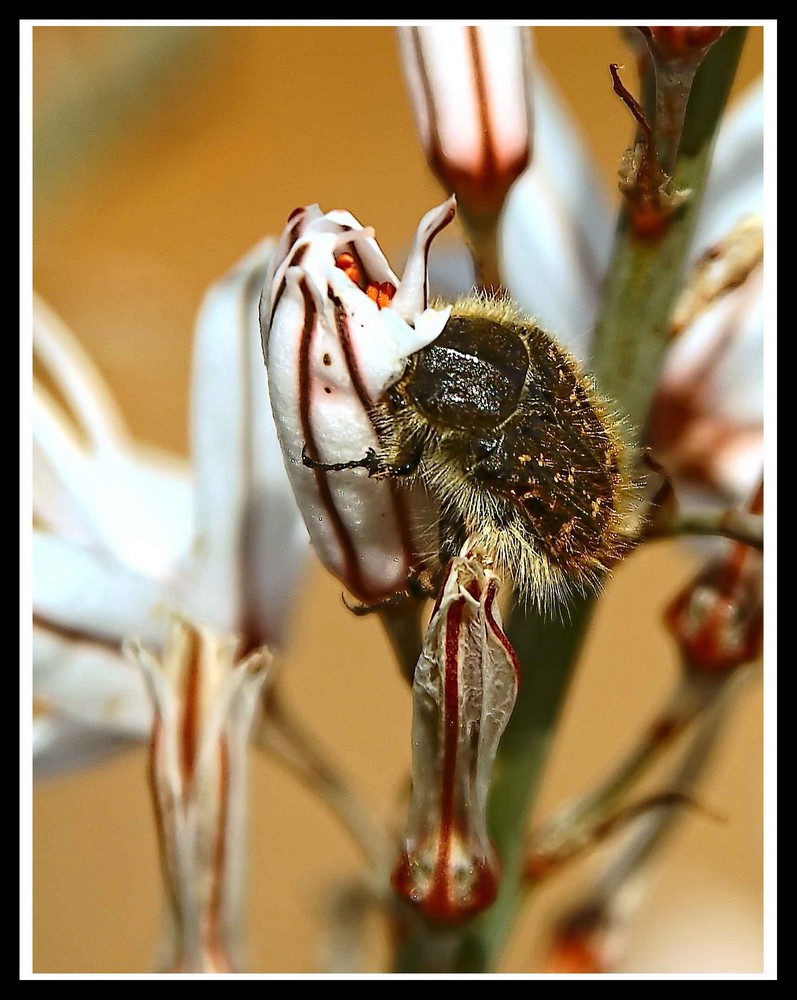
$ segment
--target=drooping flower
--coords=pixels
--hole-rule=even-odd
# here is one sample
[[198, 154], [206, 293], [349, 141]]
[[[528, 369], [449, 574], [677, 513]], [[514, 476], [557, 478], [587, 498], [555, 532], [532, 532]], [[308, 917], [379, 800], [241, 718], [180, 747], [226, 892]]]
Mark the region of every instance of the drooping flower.
[[33, 741], [37, 773], [55, 771], [88, 762], [129, 741], [149, 738], [152, 712], [139, 672], [120, 656], [122, 639], [134, 636], [158, 650], [165, 645], [169, 611], [242, 638], [245, 652], [283, 639], [291, 597], [309, 545], [285, 475], [263, 378], [256, 303], [274, 243], [265, 241], [208, 292], [197, 322], [192, 404], [193, 485], [184, 462], [133, 441], [101, 376], [69, 330], [40, 299], [34, 303], [34, 352], [70, 410], [69, 416], [38, 380], [35, 386], [33, 432], [34, 567], [33, 576], [35, 711]]
[[402, 490], [393, 482], [370, 479], [365, 468], [349, 468], [330, 474], [318, 465], [355, 465], [380, 445], [370, 410], [387, 388], [400, 378], [410, 355], [436, 338], [448, 319], [450, 308], [429, 308], [427, 262], [431, 241], [454, 218], [455, 202], [451, 198], [421, 219], [401, 282], [391, 270], [369, 227], [364, 229], [347, 211], [322, 213], [316, 205], [295, 211], [290, 217], [272, 261], [261, 302], [261, 327], [273, 412], [287, 471], [314, 546], [323, 563], [360, 599], [373, 602], [405, 589], [421, 565], [423, 547], [417, 534], [428, 523], [422, 492]]
[[461, 555], [450, 562], [426, 636], [413, 681], [412, 768], [412, 795], [402, 856], [393, 876], [394, 889], [430, 918], [445, 923], [456, 922], [490, 905], [496, 894], [501, 869], [488, 837], [486, 811], [493, 766], [500, 740], [515, 704], [519, 677], [518, 660], [503, 630], [497, 600], [501, 579], [482, 564], [467, 542]]

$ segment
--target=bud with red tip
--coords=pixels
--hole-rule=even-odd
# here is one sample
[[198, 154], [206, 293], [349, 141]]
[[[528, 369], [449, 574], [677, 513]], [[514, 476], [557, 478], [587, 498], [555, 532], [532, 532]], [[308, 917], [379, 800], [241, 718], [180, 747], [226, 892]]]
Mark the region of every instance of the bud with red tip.
[[501, 737], [515, 704], [519, 676], [518, 660], [502, 628], [497, 602], [500, 579], [469, 553], [465, 547], [463, 555], [451, 561], [425, 640], [413, 681], [413, 787], [403, 855], [393, 875], [394, 888], [432, 920], [452, 924], [483, 909], [495, 899], [499, 878], [499, 864], [487, 834], [486, 810], [492, 770]]
[[[665, 621], [680, 647], [688, 669], [701, 673], [722, 674], [755, 660], [761, 655], [763, 632], [763, 558], [760, 552], [742, 543], [736, 543], [724, 560], [713, 562], [675, 599], [666, 612]], [[763, 511], [763, 487], [762, 483], [750, 507], [752, 514]]]
[[420, 136], [430, 167], [447, 191], [455, 192], [466, 215], [499, 213], [510, 187], [530, 163], [532, 116], [530, 103], [529, 40], [527, 28], [500, 25], [480, 26], [431, 25], [399, 28], [400, 51]]

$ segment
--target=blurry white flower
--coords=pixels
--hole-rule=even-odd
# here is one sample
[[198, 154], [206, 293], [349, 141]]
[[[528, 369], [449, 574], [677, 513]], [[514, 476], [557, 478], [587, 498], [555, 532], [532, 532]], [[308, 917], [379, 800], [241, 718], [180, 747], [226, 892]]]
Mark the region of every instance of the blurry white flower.
[[33, 427], [34, 560], [33, 575], [34, 645], [34, 752], [38, 774], [85, 763], [128, 740], [149, 737], [152, 711], [138, 672], [119, 653], [122, 639], [133, 636], [160, 650], [164, 644], [169, 610], [243, 638], [244, 652], [282, 639], [290, 601], [309, 543], [284, 472], [263, 377], [256, 305], [273, 244], [263, 243], [208, 292], [197, 321], [192, 401], [193, 480], [184, 462], [134, 442], [97, 370], [68, 329], [38, 298], [34, 308], [34, 351], [69, 410], [69, 414], [38, 380], [35, 385]]
[[155, 711], [150, 749], [150, 772], [167, 903], [168, 927], [161, 944], [160, 967], [167, 972], [225, 972], [240, 969], [240, 932], [245, 886], [244, 866], [246, 825], [246, 753], [249, 733], [271, 655], [261, 648], [239, 661], [239, 639], [175, 619], [160, 658], [135, 641], [125, 646], [128, 657], [137, 661], [145, 678]]
[[[274, 256], [261, 300], [261, 324], [272, 406], [287, 472], [316, 551], [328, 569], [360, 599], [372, 602], [406, 588], [421, 559], [417, 531], [427, 526], [423, 493], [398, 487], [393, 481], [370, 479], [361, 459], [380, 445], [370, 411], [388, 387], [400, 378], [410, 355], [438, 337], [451, 310], [428, 307], [427, 259], [432, 240], [455, 216], [454, 198], [427, 213], [420, 222], [401, 282], [390, 268], [369, 227], [364, 229], [347, 211], [323, 212], [316, 206], [296, 210], [290, 217]], [[307, 460], [318, 465], [353, 465], [330, 476], [322, 469], [308, 466]]]

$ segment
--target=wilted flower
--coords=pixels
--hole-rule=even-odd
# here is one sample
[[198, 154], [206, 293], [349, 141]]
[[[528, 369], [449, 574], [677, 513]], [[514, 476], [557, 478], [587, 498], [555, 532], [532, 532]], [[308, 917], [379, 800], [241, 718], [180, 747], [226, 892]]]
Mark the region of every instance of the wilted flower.
[[38, 381], [34, 398], [34, 688], [35, 710], [33, 739], [37, 770], [56, 770], [85, 762], [131, 739], [148, 738], [152, 712], [139, 674], [120, 655], [121, 640], [132, 635], [157, 648], [163, 647], [167, 611], [175, 611], [223, 632], [241, 635], [245, 651], [282, 640], [290, 599], [308, 547], [306, 535], [286, 479], [261, 372], [257, 299], [273, 244], [263, 243], [209, 291], [198, 317], [192, 406], [193, 488], [184, 463], [134, 442], [102, 378], [67, 328], [39, 299], [34, 306], [34, 351], [71, 411], [72, 421]]
[[518, 660], [503, 630], [497, 601], [500, 579], [465, 546], [462, 555], [451, 560], [427, 633], [413, 681], [413, 788], [403, 856], [392, 877], [395, 889], [434, 920], [453, 923], [490, 905], [497, 891], [500, 868], [487, 834], [486, 808], [493, 766], [502, 734], [514, 707], [519, 677]]
[[[436, 338], [448, 319], [450, 308], [429, 308], [426, 258], [433, 238], [454, 218], [454, 199], [449, 199], [421, 219], [401, 282], [391, 270], [369, 227], [364, 229], [347, 211], [324, 213], [315, 205], [292, 213], [272, 261], [261, 302], [261, 326], [273, 412], [289, 478], [316, 550], [324, 564], [360, 599], [373, 602], [405, 589], [422, 563], [417, 529], [424, 527], [423, 494], [398, 489], [393, 482], [370, 479], [363, 467], [363, 456], [380, 446], [370, 409], [390, 385], [400, 378], [410, 355]], [[320, 465], [345, 466], [332, 479]]]
[[238, 640], [176, 619], [160, 658], [135, 641], [125, 645], [128, 657], [137, 661], [143, 672], [155, 711], [150, 747], [150, 779], [154, 798], [169, 919], [168, 933], [162, 944], [161, 966], [169, 972], [222, 972], [237, 969], [244, 882], [243, 860], [246, 830], [246, 752], [249, 733], [270, 658], [268, 651], [259, 649], [240, 661]]

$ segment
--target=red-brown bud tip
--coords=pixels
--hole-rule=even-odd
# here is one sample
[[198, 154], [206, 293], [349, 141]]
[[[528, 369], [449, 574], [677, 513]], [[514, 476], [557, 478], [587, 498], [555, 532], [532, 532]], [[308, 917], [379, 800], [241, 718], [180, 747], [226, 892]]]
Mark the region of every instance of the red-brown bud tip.
[[727, 27], [719, 26], [657, 26], [642, 28], [643, 32], [651, 39], [662, 55], [668, 58], [688, 58], [697, 57], [701, 58], [705, 51], [727, 31]]

